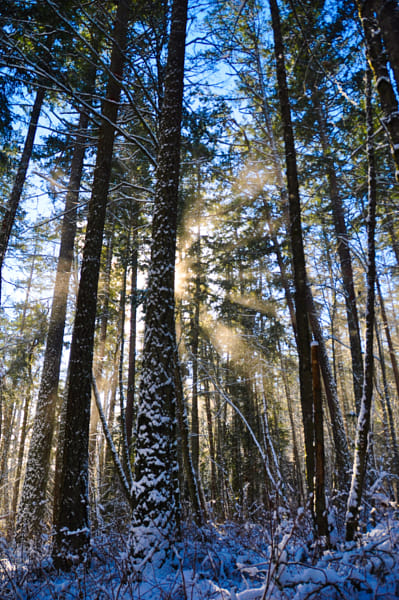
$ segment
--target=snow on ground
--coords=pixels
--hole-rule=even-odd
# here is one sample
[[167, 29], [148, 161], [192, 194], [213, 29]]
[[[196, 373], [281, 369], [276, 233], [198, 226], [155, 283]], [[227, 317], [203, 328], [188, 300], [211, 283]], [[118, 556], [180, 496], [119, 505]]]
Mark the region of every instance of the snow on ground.
[[7, 600], [192, 600], [306, 600], [311, 599], [390, 600], [399, 597], [399, 514], [392, 510], [383, 516], [378, 524], [369, 525], [356, 543], [336, 542], [334, 549], [322, 550], [312, 539], [309, 521], [303, 513], [292, 519], [286, 516], [280, 519], [266, 517], [261, 524], [240, 523], [212, 524], [201, 530], [185, 529], [185, 541], [176, 546], [174, 564], [152, 572], [149, 566], [139, 573], [133, 569], [129, 559], [127, 536], [114, 534], [102, 535], [94, 540], [91, 566], [87, 569], [80, 567], [67, 574], [56, 573], [52, 568], [50, 559], [37, 554], [17, 551], [0, 539], [0, 600]]

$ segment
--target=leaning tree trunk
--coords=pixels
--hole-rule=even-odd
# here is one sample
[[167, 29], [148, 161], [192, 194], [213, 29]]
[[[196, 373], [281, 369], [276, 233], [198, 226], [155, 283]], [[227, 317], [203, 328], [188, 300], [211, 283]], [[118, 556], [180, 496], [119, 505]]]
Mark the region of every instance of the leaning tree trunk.
[[115, 133], [115, 127], [121, 90], [121, 80], [125, 58], [124, 51], [126, 45], [130, 3], [126, 0], [119, 0], [114, 28], [109, 78], [106, 95], [103, 105], [91, 199], [89, 205], [88, 218], [70, 355], [68, 391], [66, 401], [62, 472], [60, 479], [59, 508], [55, 523], [56, 531], [53, 556], [57, 568], [67, 569], [71, 567], [70, 556], [77, 556], [79, 560], [85, 560], [90, 545], [90, 533], [88, 495], [88, 448], [93, 352], [98, 282], [103, 235], [105, 221]]
[[297, 332], [297, 345], [299, 364], [300, 392], [305, 443], [308, 492], [312, 492], [314, 475], [314, 455], [313, 442], [314, 438], [313, 423], [313, 401], [309, 328], [307, 302], [307, 281], [301, 222], [301, 211], [295, 146], [286, 76], [284, 50], [279, 11], [276, 0], [270, 0], [270, 8], [272, 20], [279, 97], [285, 148], [290, 228], [290, 237], [294, 277], [296, 322]]
[[371, 409], [373, 390], [373, 365], [374, 361], [373, 350], [373, 345], [375, 286], [376, 275], [375, 254], [376, 195], [376, 177], [374, 159], [374, 151], [372, 139], [373, 133], [371, 102], [371, 73], [367, 69], [367, 90], [366, 94], [367, 108], [367, 138], [369, 206], [367, 227], [368, 231], [367, 292], [366, 315], [366, 347], [364, 385], [361, 407], [358, 419], [356, 436], [354, 462], [351, 487], [348, 502], [346, 521], [346, 538], [348, 542], [354, 538], [358, 525], [360, 506], [365, 476], [371, 417]]
[[5, 208], [5, 212], [0, 225], [0, 307], [1, 305], [1, 296], [2, 270], [9, 241], [20, 201], [33, 148], [34, 140], [37, 129], [39, 118], [45, 95], [45, 88], [39, 85], [30, 117], [30, 120], [22, 154], [9, 199]]
[[132, 523], [132, 558], [139, 563], [144, 557], [159, 565], [171, 556], [179, 516], [176, 429], [175, 346], [174, 284], [181, 127], [187, 6], [187, 0], [174, 0], [173, 4], [163, 100], [160, 119], [158, 156], [156, 176], [155, 201], [152, 229], [151, 260], [149, 271], [142, 369], [137, 426], [134, 499], [135, 505]]

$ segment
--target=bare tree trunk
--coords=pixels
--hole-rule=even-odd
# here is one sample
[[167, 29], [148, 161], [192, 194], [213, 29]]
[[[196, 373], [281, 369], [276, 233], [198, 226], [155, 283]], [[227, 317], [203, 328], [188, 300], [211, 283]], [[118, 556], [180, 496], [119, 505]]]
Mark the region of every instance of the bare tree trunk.
[[391, 335], [386, 312], [385, 307], [385, 303], [382, 295], [381, 288], [378, 276], [377, 275], [376, 280], [377, 291], [381, 313], [382, 321], [389, 352], [395, 384], [397, 397], [399, 398], [399, 370]]
[[381, 35], [381, 30], [373, 11], [373, 4], [372, 0], [357, 0], [357, 4], [359, 15], [365, 36], [367, 51], [367, 57], [376, 81], [376, 86], [380, 99], [381, 108], [384, 116], [381, 120], [384, 127], [388, 134], [391, 150], [395, 165], [395, 172], [396, 180], [399, 181], [399, 106], [391, 80], [390, 74], [387, 62], [387, 57], [384, 50]]
[[365, 476], [371, 417], [371, 409], [373, 390], [373, 366], [374, 362], [373, 347], [375, 285], [376, 274], [375, 257], [376, 192], [376, 179], [373, 142], [373, 124], [371, 102], [371, 73], [367, 69], [367, 90], [366, 94], [367, 110], [367, 139], [369, 207], [367, 224], [368, 233], [367, 288], [366, 321], [366, 346], [364, 386], [361, 407], [358, 419], [352, 480], [348, 503], [346, 519], [346, 537], [347, 541], [353, 540], [358, 526], [359, 513]]
[[0, 307], [1, 305], [1, 294], [2, 270], [8, 245], [21, 197], [32, 152], [39, 119], [45, 95], [45, 87], [39, 86], [37, 90], [35, 99], [30, 116], [30, 120], [22, 154], [20, 159], [18, 168], [10, 196], [5, 209], [5, 213], [0, 224]]
[[[388, 415], [390, 435], [390, 443], [387, 444], [387, 448], [392, 451], [393, 456], [391, 458], [392, 471], [397, 477], [395, 488], [396, 492], [396, 501], [398, 501], [399, 493], [399, 450], [398, 446], [394, 419], [386, 372], [385, 359], [381, 341], [381, 338], [377, 322], [375, 320], [375, 329], [377, 345], [378, 345], [379, 361], [382, 376], [383, 386], [383, 394], [381, 394], [381, 401], [384, 410]], [[389, 436], [387, 436], [387, 440], [389, 441]]]
[[389, 58], [390, 66], [393, 71], [396, 83], [397, 89], [399, 89], [399, 8], [397, 0], [372, 0], [377, 17], [378, 22], [381, 28], [382, 37], [384, 42], [385, 48]]
[[324, 442], [323, 419], [322, 399], [319, 362], [318, 355], [318, 343], [313, 341], [311, 350], [312, 356], [312, 368], [313, 388], [314, 408], [315, 430], [315, 513], [317, 532], [319, 536], [325, 538], [328, 545], [329, 541], [329, 535], [326, 508], [325, 487], [325, 461]]
[[136, 371], [136, 348], [138, 292], [137, 288], [138, 268], [138, 244], [137, 237], [138, 217], [139, 207], [136, 201], [132, 210], [132, 231], [131, 264], [130, 304], [130, 322], [128, 372], [127, 394], [126, 403], [126, 432], [128, 444], [130, 449], [133, 427], [133, 423], [135, 416], [135, 393]]
[[314, 475], [314, 452], [313, 407], [309, 325], [307, 303], [307, 281], [301, 222], [301, 211], [295, 147], [285, 67], [284, 50], [278, 6], [276, 0], [270, 0], [275, 56], [276, 60], [278, 88], [285, 147], [290, 228], [290, 236], [293, 266], [295, 293], [295, 304], [297, 335], [297, 344], [299, 364], [300, 391], [305, 443], [308, 492], [312, 492]]
[[78, 556], [79, 561], [86, 560], [90, 541], [90, 532], [88, 504], [88, 446], [94, 336], [99, 270], [112, 160], [116, 122], [121, 88], [120, 82], [124, 64], [124, 49], [126, 44], [130, 5], [127, 0], [119, 0], [114, 28], [109, 80], [107, 86], [106, 98], [103, 105], [92, 191], [89, 207], [87, 227], [70, 356], [69, 380], [66, 409], [65, 433], [59, 511], [56, 520], [56, 533], [53, 551], [53, 557], [57, 568], [68, 569], [71, 565], [70, 555]]
[[76, 231], [77, 206], [85, 152], [86, 132], [88, 125], [88, 115], [81, 112], [76, 139], [74, 153], [72, 158], [70, 176], [65, 204], [65, 211], [61, 234], [61, 240], [53, 298], [40, 385], [24, 481], [17, 519], [17, 539], [25, 541], [40, 535], [42, 522], [46, 504], [46, 491], [48, 480], [50, 456], [54, 431], [60, 370], [67, 305], [69, 282], [73, 257], [73, 250]]
[[336, 456], [336, 476], [341, 493], [349, 491], [349, 481], [351, 461], [344, 424], [339, 402], [336, 384], [331, 368], [324, 339], [319, 322], [319, 316], [317, 313], [310, 287], [308, 287], [308, 294], [309, 317], [315, 341], [318, 343], [318, 360], [321, 369], [326, 397], [329, 410], [335, 450]]
[[352, 261], [350, 251], [350, 242], [346, 226], [342, 201], [339, 194], [337, 178], [332, 157], [328, 150], [326, 118], [323, 112], [316, 91], [313, 95], [319, 123], [320, 139], [326, 166], [334, 225], [337, 241], [337, 246], [340, 263], [348, 326], [348, 330], [351, 352], [354, 395], [357, 414], [359, 413], [363, 386], [363, 364], [360, 331], [353, 277]]

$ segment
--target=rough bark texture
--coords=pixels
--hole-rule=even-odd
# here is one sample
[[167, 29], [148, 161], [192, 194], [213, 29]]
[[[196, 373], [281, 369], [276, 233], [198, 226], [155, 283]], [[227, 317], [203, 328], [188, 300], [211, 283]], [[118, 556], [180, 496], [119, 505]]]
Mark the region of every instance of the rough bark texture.
[[72, 161], [61, 234], [61, 240], [54, 291], [41, 379], [24, 481], [17, 519], [17, 538], [21, 541], [37, 537], [41, 532], [41, 523], [44, 516], [50, 457], [55, 422], [55, 415], [58, 396], [58, 388], [63, 342], [69, 283], [73, 254], [77, 214], [76, 210], [82, 173], [85, 150], [85, 135], [88, 124], [88, 114], [82, 113], [79, 120], [78, 132]]
[[374, 7], [381, 30], [384, 43], [390, 64], [394, 74], [397, 88], [399, 91], [399, 6], [397, 0], [374, 0]]
[[314, 402], [315, 438], [315, 512], [317, 532], [320, 537], [324, 537], [328, 542], [328, 526], [326, 509], [325, 486], [325, 463], [324, 442], [323, 419], [322, 396], [321, 388], [318, 343], [313, 341], [311, 349], [312, 361], [313, 396]]
[[366, 41], [367, 55], [369, 63], [376, 80], [376, 86], [379, 96], [383, 115], [382, 123], [388, 134], [392, 154], [395, 164], [395, 173], [396, 179], [399, 183], [399, 106], [391, 80], [389, 71], [387, 57], [383, 45], [379, 24], [373, 10], [373, 0], [357, 0], [357, 5]]
[[1, 292], [2, 270], [8, 245], [20, 200], [34, 144], [34, 140], [45, 95], [45, 88], [40, 86], [37, 91], [33, 107], [31, 112], [29, 124], [23, 150], [15, 178], [10, 197], [5, 208], [5, 212], [0, 225], [0, 307], [1, 305]]
[[358, 419], [355, 446], [354, 464], [346, 518], [346, 537], [347, 541], [353, 540], [358, 526], [358, 521], [366, 467], [369, 438], [373, 389], [373, 370], [374, 360], [373, 349], [374, 315], [375, 285], [376, 276], [375, 251], [376, 197], [376, 176], [374, 160], [374, 151], [372, 141], [373, 130], [371, 106], [371, 74], [367, 70], [367, 130], [368, 178], [369, 205], [368, 218], [368, 253], [367, 286], [366, 323], [366, 344], [364, 384], [361, 408]]
[[59, 511], [56, 520], [56, 533], [53, 555], [56, 566], [63, 569], [69, 568], [74, 561], [84, 560], [89, 549], [90, 531], [88, 509], [88, 448], [93, 350], [98, 282], [102, 244], [115, 131], [114, 125], [117, 117], [120, 92], [120, 80], [122, 75], [130, 4], [127, 0], [119, 0], [113, 36], [113, 45], [110, 68], [111, 73], [103, 106], [92, 192], [89, 207], [88, 219], [74, 326], [71, 347], [68, 388], [65, 417], [65, 428]]
[[137, 319], [138, 293], [137, 287], [138, 267], [137, 229], [138, 223], [138, 203], [136, 203], [132, 212], [132, 223], [133, 235], [131, 253], [131, 276], [130, 299], [130, 323], [129, 344], [128, 375], [126, 405], [126, 429], [127, 441], [130, 449], [132, 434], [133, 424], [135, 412], [135, 392], [136, 370], [136, 341], [137, 327], [136, 323]]
[[279, 97], [285, 148], [290, 228], [290, 238], [293, 263], [295, 294], [295, 305], [297, 336], [297, 344], [299, 364], [300, 392], [305, 442], [308, 491], [312, 491], [314, 472], [314, 460], [313, 441], [314, 437], [312, 409], [313, 405], [312, 388], [310, 346], [310, 339], [306, 296], [307, 292], [307, 282], [301, 222], [301, 212], [295, 147], [286, 77], [284, 50], [278, 6], [276, 0], [270, 0], [270, 4], [274, 41], [274, 48], [276, 60]]
[[132, 555], [137, 564], [144, 559], [158, 565], [171, 557], [173, 540], [176, 536], [179, 510], [176, 440], [175, 335], [175, 318], [174, 283], [181, 127], [186, 26], [187, 18], [187, 0], [174, 0], [173, 4], [163, 100], [160, 119], [158, 159], [156, 177], [155, 202], [152, 229], [151, 262], [149, 271], [142, 370], [137, 425], [137, 438], [135, 468], [135, 507], [132, 523]]

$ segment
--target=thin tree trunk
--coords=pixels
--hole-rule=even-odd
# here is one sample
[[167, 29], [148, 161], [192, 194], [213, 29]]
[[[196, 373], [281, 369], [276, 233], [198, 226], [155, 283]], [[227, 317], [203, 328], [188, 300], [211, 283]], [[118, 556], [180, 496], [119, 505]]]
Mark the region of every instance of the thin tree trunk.
[[[101, 314], [99, 318], [98, 349], [94, 361], [93, 371], [98, 391], [101, 392], [103, 387], [103, 376], [108, 324], [109, 320], [109, 307], [111, 288], [111, 276], [114, 247], [115, 217], [112, 214], [109, 233], [106, 237], [106, 248], [105, 267], [103, 277], [103, 286], [101, 292], [102, 297], [101, 310]], [[95, 458], [97, 441], [97, 433], [100, 417], [97, 408], [94, 395], [93, 393], [91, 407], [89, 441], [89, 459], [92, 464]]]
[[66, 409], [65, 433], [59, 511], [56, 520], [56, 531], [53, 556], [57, 568], [66, 569], [71, 567], [70, 555], [78, 556], [78, 560], [86, 560], [89, 549], [90, 535], [88, 496], [88, 448], [93, 352], [98, 282], [104, 225], [105, 221], [115, 133], [121, 87], [120, 81], [122, 76], [130, 6], [129, 0], [119, 0], [114, 28], [109, 80], [107, 86], [106, 98], [103, 105], [92, 191], [89, 207], [87, 227], [70, 356], [69, 380]]
[[329, 545], [329, 535], [326, 509], [325, 486], [325, 461], [324, 442], [323, 419], [322, 399], [318, 350], [318, 343], [313, 341], [311, 350], [312, 358], [312, 370], [313, 386], [314, 408], [315, 432], [315, 513], [317, 532], [320, 537], [324, 537]]
[[375, 330], [379, 356], [379, 362], [381, 370], [383, 385], [383, 394], [381, 394], [381, 401], [384, 411], [386, 411], [388, 415], [390, 435], [390, 441], [387, 445], [388, 450], [392, 448], [392, 455], [391, 459], [392, 471], [397, 477], [395, 488], [396, 492], [396, 501], [398, 500], [399, 484], [399, 450], [397, 440], [394, 418], [393, 413], [386, 372], [385, 359], [381, 341], [381, 338], [377, 322], [375, 320]]
[[127, 264], [125, 264], [123, 268], [123, 280], [120, 298], [120, 305], [119, 309], [121, 325], [120, 328], [120, 353], [118, 375], [119, 389], [120, 411], [119, 419], [120, 419], [121, 446], [122, 458], [122, 463], [126, 478], [129, 484], [131, 490], [133, 486], [133, 481], [130, 462], [129, 451], [129, 445], [127, 437], [125, 406], [124, 396], [123, 375], [124, 351], [125, 308], [126, 304], [127, 270]]
[[35, 136], [41, 111], [45, 96], [45, 90], [44, 86], [39, 86], [36, 93], [35, 99], [30, 116], [30, 120], [22, 154], [20, 159], [18, 168], [10, 196], [5, 209], [5, 213], [0, 224], [0, 307], [1, 305], [1, 295], [2, 273], [6, 252], [20, 201], [33, 148]]
[[346, 537], [347, 541], [353, 540], [358, 526], [359, 514], [365, 476], [371, 417], [371, 410], [373, 390], [373, 366], [374, 360], [373, 347], [375, 284], [376, 275], [375, 256], [376, 195], [376, 179], [373, 142], [373, 124], [371, 102], [371, 73], [367, 69], [367, 90], [366, 94], [367, 110], [367, 139], [369, 207], [367, 223], [368, 235], [367, 287], [366, 322], [366, 344], [365, 365], [364, 386], [360, 413], [358, 419], [352, 480], [348, 503], [346, 519]]
[[363, 386], [363, 364], [360, 331], [353, 277], [352, 261], [350, 251], [350, 242], [346, 226], [342, 201], [339, 194], [337, 178], [332, 156], [329, 154], [326, 130], [326, 118], [322, 111], [316, 91], [313, 95], [319, 123], [320, 140], [326, 165], [329, 188], [329, 194], [331, 202], [334, 225], [338, 246], [337, 246], [340, 263], [346, 310], [351, 353], [354, 395], [357, 414], [359, 413]]
[[204, 377], [204, 397], [207, 426], [208, 440], [209, 447], [210, 467], [211, 478], [210, 489], [211, 496], [212, 512], [217, 515], [219, 514], [219, 510], [220, 498], [218, 497], [217, 488], [216, 459], [217, 460], [215, 449], [215, 442], [213, 428], [209, 381], [208, 377]]
[[178, 426], [180, 445], [184, 467], [184, 471], [188, 489], [189, 496], [192, 506], [195, 523], [199, 526], [203, 525], [207, 515], [205, 500], [203, 496], [197, 474], [194, 468], [192, 457], [190, 453], [189, 434], [189, 430], [186, 407], [184, 401], [183, 388], [177, 350], [176, 348], [175, 384], [176, 388], [176, 410]]
[[385, 303], [382, 295], [381, 288], [378, 276], [377, 275], [376, 280], [377, 292], [380, 306], [382, 321], [389, 352], [395, 384], [397, 396], [399, 400], [399, 370], [391, 335], [386, 312], [385, 307]]
[[300, 391], [305, 443], [308, 492], [311, 493], [313, 489], [314, 469], [314, 447], [312, 382], [311, 371], [310, 338], [306, 297], [307, 293], [307, 281], [301, 222], [301, 211], [295, 147], [285, 67], [284, 50], [278, 6], [276, 0], [270, 0], [270, 5], [274, 42], [274, 47], [277, 69], [277, 79], [284, 139], [286, 160], [291, 249], [292, 255], [295, 292], [295, 304], [297, 335], [297, 344], [299, 364]]
[[308, 295], [309, 317], [315, 341], [318, 343], [318, 359], [322, 374], [327, 402], [329, 410], [335, 450], [336, 456], [336, 475], [340, 492], [346, 492], [349, 490], [349, 481], [351, 461], [342, 413], [340, 408], [336, 384], [331, 368], [324, 339], [319, 322], [319, 317], [317, 313], [310, 287], [308, 287]]
[[138, 272], [138, 242], [137, 238], [138, 218], [139, 207], [136, 201], [132, 211], [132, 236], [131, 259], [131, 273], [130, 296], [130, 327], [129, 342], [128, 375], [126, 407], [126, 429], [127, 441], [130, 449], [133, 427], [133, 423], [135, 416], [135, 393], [136, 371], [136, 348], [138, 292], [137, 288]]

